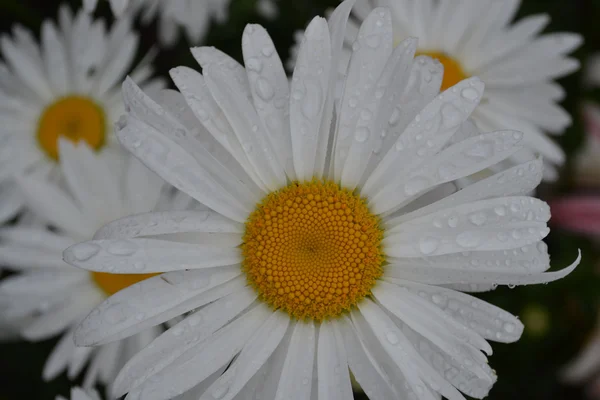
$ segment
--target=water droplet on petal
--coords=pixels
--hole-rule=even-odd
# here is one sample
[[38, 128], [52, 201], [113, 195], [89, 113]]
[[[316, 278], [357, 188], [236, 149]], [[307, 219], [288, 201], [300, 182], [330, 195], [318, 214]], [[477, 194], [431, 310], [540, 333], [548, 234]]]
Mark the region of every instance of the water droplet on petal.
[[272, 98], [274, 94], [274, 90], [271, 84], [265, 79], [261, 77], [257, 80], [256, 85], [256, 89], [257, 93], [263, 100], [268, 101]]
[[370, 130], [366, 127], [358, 127], [355, 133], [355, 140], [360, 143], [364, 142], [369, 138], [370, 134]]
[[429, 236], [428, 237], [422, 238], [419, 242], [419, 248], [421, 252], [422, 253], [426, 255], [433, 253], [438, 247], [439, 245], [439, 240], [436, 238]]
[[101, 247], [95, 244], [91, 243], [81, 243], [71, 247], [70, 251], [78, 261], [85, 261], [91, 258], [95, 255], [100, 251]]
[[473, 101], [477, 100], [479, 97], [479, 92], [476, 90], [472, 88], [464, 88], [461, 93], [462, 97], [463, 97], [468, 100]]
[[397, 335], [393, 332], [389, 332], [387, 333], [386, 334], [386, 338], [390, 344], [395, 345], [399, 343], [399, 340]]
[[259, 59], [255, 57], [250, 57], [246, 62], [246, 67], [250, 70], [258, 72], [260, 72], [262, 69], [263, 64], [262, 63]]
[[273, 54], [275, 50], [273, 46], [271, 45], [267, 45], [262, 48], [262, 54], [267, 57], [269, 57]]
[[458, 126], [463, 121], [463, 117], [461, 112], [452, 104], [448, 103], [449, 104], [444, 105], [442, 109], [442, 114], [443, 124], [448, 128], [452, 128]]

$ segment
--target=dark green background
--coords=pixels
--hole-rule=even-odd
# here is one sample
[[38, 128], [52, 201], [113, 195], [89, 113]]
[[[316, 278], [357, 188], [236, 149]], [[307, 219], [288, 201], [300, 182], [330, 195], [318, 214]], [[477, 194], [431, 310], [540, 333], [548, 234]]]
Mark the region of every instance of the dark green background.
[[[576, 256], [577, 247], [583, 250], [584, 260], [577, 270], [566, 279], [547, 285], [520, 287], [513, 289], [504, 287], [481, 297], [523, 318], [526, 310], [536, 309], [546, 316], [549, 325], [544, 333], [536, 333], [526, 329], [521, 341], [513, 345], [494, 344], [494, 355], [490, 357], [490, 365], [497, 371], [499, 380], [491, 392], [489, 399], [572, 400], [584, 398], [584, 389], [562, 384], [558, 378], [558, 371], [582, 346], [595, 324], [600, 283], [594, 267], [597, 263], [597, 246], [586, 239], [554, 229], [547, 240], [555, 269], [569, 265]], [[252, 22], [264, 24], [274, 39], [282, 59], [286, 59], [294, 30], [303, 28], [312, 16], [321, 15], [325, 9], [337, 4], [337, 0], [280, 0], [281, 16], [275, 21], [265, 21], [256, 15], [255, 0], [232, 0], [228, 25], [214, 25], [204, 44], [214, 45], [241, 61], [241, 37], [245, 24]], [[34, 344], [16, 343], [0, 344], [0, 400], [53, 400], [56, 394], [67, 395], [70, 385], [64, 376], [48, 384], [42, 383], [40, 378], [42, 366], [55, 341]], [[597, 22], [600, 18], [600, 0], [524, 0], [519, 16], [543, 12], [552, 16], [552, 22], [546, 31], [572, 31], [581, 33], [585, 38], [585, 44], [576, 54], [584, 66], [586, 58], [600, 49], [600, 30]], [[45, 18], [55, 18], [59, 2], [48, 0], [0, 0], [0, 30], [4, 33], [9, 32], [14, 23], [22, 23], [38, 35], [41, 21]], [[575, 124], [560, 140], [568, 155], [572, 156], [581, 145], [583, 134], [579, 110], [583, 99], [600, 99], [600, 93], [583, 89], [580, 84], [581, 72], [562, 80], [568, 94], [564, 105], [574, 117]], [[170, 68], [181, 64], [197, 67], [188, 50], [189, 44], [182, 40], [176, 47], [160, 53], [156, 62], [158, 72], [166, 77]], [[569, 162], [565, 167], [560, 182], [542, 187], [539, 194], [547, 200], [576, 190], [571, 183], [572, 170]], [[156, 42], [155, 25], [141, 29], [143, 41], [139, 54], [145, 53]], [[107, 4], [100, 6], [99, 14], [109, 17]], [[75, 9], [81, 0], [68, 1]]]

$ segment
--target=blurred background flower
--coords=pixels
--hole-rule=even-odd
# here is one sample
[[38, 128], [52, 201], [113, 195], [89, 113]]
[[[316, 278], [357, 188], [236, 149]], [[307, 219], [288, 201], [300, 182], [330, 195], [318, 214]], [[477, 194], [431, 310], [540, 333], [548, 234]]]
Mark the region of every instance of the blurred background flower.
[[[557, 170], [557, 181], [540, 188], [537, 195], [553, 203], [553, 230], [547, 241], [553, 265], [568, 265], [579, 247], [583, 253], [583, 262], [570, 277], [549, 286], [505, 288], [479, 295], [485, 300], [520, 317], [526, 328], [520, 341], [509, 346], [496, 345], [490, 363], [500, 378], [490, 393], [489, 399], [520, 398], [558, 400], [583, 399], [598, 392], [596, 378], [600, 363], [600, 355], [595, 351], [599, 293], [597, 237], [600, 229], [600, 158], [600, 64], [597, 54], [600, 49], [600, 35], [596, 25], [600, 14], [600, 0], [514, 0], [515, 22], [532, 15], [546, 14], [551, 18], [544, 32], [575, 32], [586, 41], [570, 55], [582, 64], [581, 70], [557, 81], [566, 94], [559, 103], [574, 120], [561, 137], [552, 138], [566, 154], [566, 164]], [[131, 0], [125, 8], [125, 1], [99, 0], [93, 15], [106, 19], [108, 27], [115, 27], [113, 9], [123, 17], [132, 18], [133, 32], [139, 32], [139, 44], [130, 49], [131, 65], [138, 65], [147, 54], [157, 54], [152, 65], [156, 76], [166, 78], [170, 69], [178, 65], [196, 66], [188, 47], [196, 45], [214, 45], [239, 61], [243, 60], [240, 42], [246, 23], [260, 23], [268, 29], [283, 60], [288, 59], [297, 31], [303, 30], [311, 17], [339, 4], [336, 0], [279, 1], [275, 0]], [[54, 399], [58, 394], [79, 400], [78, 394], [71, 397], [71, 384], [65, 373], [50, 383], [42, 382], [43, 365], [58, 339], [51, 339], [35, 344], [15, 340], [18, 329], [6, 327], [0, 317], [0, 338], [13, 341], [0, 345], [0, 399]], [[28, 50], [45, 40], [42, 25], [45, 19], [57, 21], [60, 2], [51, 0], [0, 0], [0, 20], [5, 42], [17, 37]], [[0, 100], [0, 129], [23, 108], [7, 112], [5, 95]], [[0, 80], [0, 93], [14, 86], [13, 79]], [[15, 191], [1, 190], [0, 203], [10, 200]], [[4, 51], [0, 55], [0, 67], [4, 68], [11, 63]], [[73, 11], [82, 6], [82, 0], [66, 1]], [[100, 55], [100, 46], [92, 46], [88, 49], [92, 55]], [[13, 203], [14, 208], [4, 213], [7, 219], [19, 208]], [[14, 30], [17, 23], [33, 32], [29, 35], [22, 29]], [[0, 309], [7, 306], [0, 301]]]

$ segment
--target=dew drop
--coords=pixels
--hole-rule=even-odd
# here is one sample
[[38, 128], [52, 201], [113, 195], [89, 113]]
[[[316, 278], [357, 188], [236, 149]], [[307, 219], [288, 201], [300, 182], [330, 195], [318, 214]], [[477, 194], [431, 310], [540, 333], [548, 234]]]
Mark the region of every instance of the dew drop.
[[457, 126], [462, 122], [463, 118], [462, 113], [452, 104], [448, 103], [442, 108], [442, 112], [443, 124], [448, 128], [453, 128]]
[[389, 332], [386, 334], [386, 338], [387, 340], [390, 344], [395, 345], [399, 343], [399, 340], [397, 335], [393, 332]]
[[101, 247], [95, 244], [89, 243], [82, 243], [71, 247], [70, 251], [77, 261], [85, 261], [91, 258], [95, 255], [100, 251]]
[[355, 133], [355, 140], [360, 143], [363, 143], [369, 138], [370, 134], [370, 130], [366, 127], [358, 127]]
[[495, 213], [499, 216], [505, 216], [506, 214], [506, 208], [503, 206], [499, 206], [494, 209]]
[[275, 49], [274, 48], [272, 45], [267, 45], [262, 48], [262, 54], [267, 57], [269, 57], [273, 54]]
[[421, 176], [417, 176], [409, 180], [405, 185], [404, 191], [407, 196], [412, 196], [420, 192], [426, 188], [429, 184], [429, 180], [425, 177]]
[[472, 88], [464, 88], [461, 93], [462, 97], [463, 97], [468, 100], [473, 101], [477, 100], [479, 97], [479, 92], [476, 90]]
[[399, 121], [400, 119], [401, 111], [397, 106], [393, 111], [388, 122], [390, 126], [396, 125]]
[[508, 323], [505, 323], [503, 327], [506, 332], [508, 333], [512, 333], [514, 332], [516, 328], [515, 324], [507, 322]]
[[426, 255], [433, 253], [438, 247], [439, 245], [439, 240], [436, 238], [430, 236], [422, 238], [419, 242], [419, 248], [421, 252], [422, 253]]
[[486, 213], [480, 212], [472, 214], [469, 217], [470, 222], [477, 226], [481, 226], [482, 225], [486, 222], [487, 218], [485, 214]]
[[262, 69], [263, 64], [262, 63], [259, 59], [255, 57], [250, 57], [246, 62], [246, 67], [250, 70], [258, 72], [260, 72]]
[[261, 77], [257, 80], [256, 85], [256, 90], [259, 97], [266, 101], [268, 101], [272, 98], [274, 94], [274, 90], [272, 86], [266, 79]]

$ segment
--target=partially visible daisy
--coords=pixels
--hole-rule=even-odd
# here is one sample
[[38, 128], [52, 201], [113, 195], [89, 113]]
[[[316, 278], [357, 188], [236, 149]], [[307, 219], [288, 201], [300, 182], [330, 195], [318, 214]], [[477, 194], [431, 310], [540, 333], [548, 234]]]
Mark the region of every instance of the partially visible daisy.
[[62, 396], [57, 396], [56, 400], [101, 400], [100, 396], [97, 392], [93, 391], [85, 391], [80, 388], [75, 387], [71, 389], [71, 395], [70, 399], [67, 399]]
[[368, 0], [357, 2], [353, 10], [354, 20], [350, 19], [346, 33], [347, 55], [358, 31], [359, 25], [375, 6], [386, 6], [391, 7], [394, 30], [394, 45], [411, 36], [419, 39], [418, 54], [429, 55], [442, 63], [444, 67], [443, 90], [468, 77], [477, 76], [486, 84], [486, 91], [479, 107], [473, 112], [472, 117], [479, 128], [485, 131], [510, 128], [523, 132], [526, 150], [513, 157], [517, 162], [526, 159], [534, 153], [542, 153], [546, 165], [544, 172], [546, 179], [554, 180], [557, 176], [556, 167], [564, 163], [564, 151], [546, 134], [559, 135], [572, 123], [571, 116], [557, 103], [564, 98], [564, 89], [553, 80], [568, 75], [579, 68], [579, 61], [567, 55], [580, 46], [582, 39], [580, 35], [573, 33], [554, 33], [542, 35], [541, 33], [550, 20], [546, 14], [534, 15], [512, 23], [520, 1], [508, 0], [469, 0], [460, 2], [433, 0]]
[[587, 392], [591, 399], [600, 399], [600, 376], [598, 372], [600, 369], [600, 322], [599, 322], [584, 348], [580, 352], [567, 366], [563, 372], [563, 377], [567, 382], [576, 383], [588, 382], [586, 386]]
[[23, 197], [14, 184], [13, 176], [24, 174], [52, 180], [57, 180], [58, 138], [62, 137], [74, 142], [84, 141], [97, 152], [116, 145], [112, 133], [114, 123], [124, 111], [121, 95], [117, 86], [128, 72], [135, 81], [153, 93], [163, 85], [161, 81], [151, 79], [152, 71], [149, 57], [131, 73], [130, 68], [137, 50], [138, 37], [130, 28], [130, 20], [120, 19], [108, 32], [103, 21], [93, 21], [85, 11], [79, 11], [74, 17], [65, 5], [59, 10], [58, 27], [51, 21], [44, 21], [41, 31], [41, 45], [37, 44], [29, 31], [18, 25], [13, 29], [14, 37], [4, 36], [0, 39], [0, 48], [4, 62], [0, 62], [0, 94], [2, 105], [0, 109], [0, 164], [2, 168], [0, 175], [0, 221], [5, 221], [13, 217], [23, 208]]
[[[130, 285], [152, 275], [116, 275], [108, 273], [92, 273], [75, 268], [63, 262], [62, 251], [74, 243], [92, 238], [97, 229], [108, 222], [126, 215], [150, 211], [159, 207], [174, 209], [188, 206], [190, 202], [187, 196], [175, 195], [165, 188], [164, 182], [134, 158], [122, 152], [96, 155], [84, 141], [76, 145], [62, 137], [59, 141], [61, 174], [64, 178], [64, 188], [37, 177], [20, 177], [18, 183], [31, 210], [56, 229], [50, 230], [44, 225], [36, 227], [15, 226], [0, 229], [0, 264], [19, 272], [0, 281], [0, 318], [20, 327], [20, 335], [31, 341], [44, 340], [62, 333], [63, 336], [47, 360], [43, 373], [44, 380], [51, 380], [66, 370], [72, 380], [87, 366], [83, 387], [88, 388], [97, 383], [110, 385], [121, 366], [134, 354], [158, 335], [160, 329], [152, 328], [122, 341], [98, 348], [76, 348], [73, 339], [73, 330], [80, 320], [107, 297]], [[116, 253], [127, 252], [126, 248], [116, 246], [110, 249]]]
[[584, 110], [585, 131], [586, 135], [585, 141], [580, 153], [575, 156], [573, 179], [579, 191], [575, 193], [558, 198], [552, 201], [551, 205], [554, 217], [553, 223], [562, 228], [583, 234], [597, 240], [600, 236], [600, 195], [592, 191], [600, 189], [600, 107], [591, 103], [585, 105]]
[[174, 45], [179, 38], [182, 30], [185, 34], [189, 42], [199, 44], [207, 33], [209, 27], [212, 22], [222, 23], [227, 20], [230, 0], [131, 0], [131, 14], [141, 13], [142, 22], [147, 24], [157, 18], [159, 28], [158, 33], [160, 41], [163, 45], [169, 46]]
[[[127, 8], [131, 0], [109, 0], [110, 2], [111, 9], [114, 14], [118, 16], [122, 15]], [[87, 12], [92, 12], [97, 7], [98, 0], [83, 0], [83, 4], [84, 8]]]
[[[308, 26], [290, 86], [272, 41], [262, 26], [249, 25], [243, 34], [242, 47], [246, 68], [214, 48], [191, 49], [204, 74], [185, 67], [174, 68], [171, 74], [186, 103], [164, 109], [130, 80], [124, 82], [123, 93], [129, 112], [119, 123], [117, 135], [125, 147], [166, 180], [213, 210], [208, 212], [152, 213], [128, 217], [104, 226], [94, 240], [74, 245], [63, 253], [66, 262], [93, 271], [129, 274], [165, 272], [114, 294], [85, 319], [74, 334], [78, 345], [98, 345], [122, 339], [189, 311], [196, 310], [131, 359], [114, 383], [114, 396], [129, 393], [127, 399], [162, 400], [193, 391], [198, 399], [352, 399], [349, 369], [371, 399], [464, 399], [462, 392], [475, 398], [485, 397], [497, 378], [484, 353], [492, 353], [487, 340], [511, 343], [521, 337], [522, 322], [505, 311], [458, 291], [486, 291], [500, 284], [530, 284], [553, 281], [569, 274], [580, 261], [559, 272], [549, 272], [547, 246], [541, 241], [548, 233], [549, 208], [542, 201], [526, 196], [542, 179], [542, 161], [535, 158], [458, 190], [457, 181], [500, 162], [520, 150], [523, 134], [509, 130], [480, 134], [467, 119], [483, 96], [483, 83], [477, 78], [467, 79], [439, 94], [442, 77], [440, 65], [425, 55], [413, 59], [418, 43], [412, 38], [395, 47], [390, 10], [378, 7], [362, 23], [339, 103], [333, 101], [346, 23], [353, 1], [345, 1], [335, 11], [328, 22], [318, 16]], [[202, 144], [189, 130], [202, 124], [214, 137]]]
[[134, 7], [138, 10], [142, 10], [142, 21], [149, 22], [154, 18], [158, 18], [159, 28], [159, 38], [164, 45], [172, 45], [178, 40], [181, 29], [185, 33], [189, 42], [196, 44], [200, 43], [206, 34], [212, 20], [222, 24], [227, 18], [230, 0], [134, 0]]
[[260, 15], [265, 18], [273, 20], [279, 15], [279, 8], [278, 1], [274, 0], [257, 0], [257, 10]]

